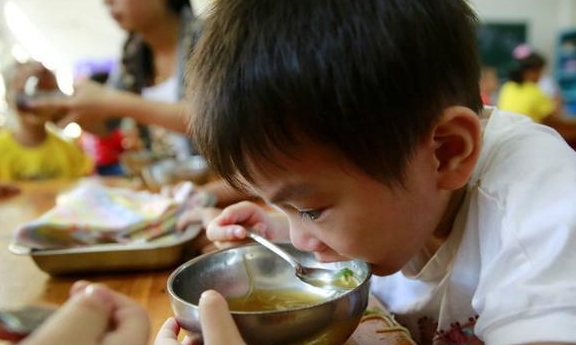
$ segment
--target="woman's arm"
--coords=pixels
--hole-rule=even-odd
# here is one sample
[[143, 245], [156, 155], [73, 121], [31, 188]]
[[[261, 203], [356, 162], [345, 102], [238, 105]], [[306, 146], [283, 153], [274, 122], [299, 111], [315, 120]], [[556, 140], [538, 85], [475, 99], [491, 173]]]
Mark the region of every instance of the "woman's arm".
[[188, 112], [184, 102], [172, 103], [147, 100], [136, 94], [107, 87], [93, 81], [85, 80], [75, 85], [75, 92], [72, 96], [67, 97], [37, 100], [30, 104], [31, 107], [57, 107], [68, 113], [59, 122], [64, 125], [71, 122], [76, 122], [89, 131], [100, 133], [105, 119], [115, 117], [129, 117], [142, 124], [154, 124], [175, 131], [183, 133], [187, 132], [187, 120]]

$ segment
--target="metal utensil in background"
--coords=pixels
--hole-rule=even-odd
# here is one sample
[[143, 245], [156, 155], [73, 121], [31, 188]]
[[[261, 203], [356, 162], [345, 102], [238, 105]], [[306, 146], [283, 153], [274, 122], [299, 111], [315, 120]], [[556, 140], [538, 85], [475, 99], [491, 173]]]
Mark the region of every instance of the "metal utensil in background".
[[33, 306], [27, 306], [20, 309], [12, 310], [0, 310], [0, 339], [11, 341], [18, 341], [24, 338], [28, 335], [44, 322], [56, 309], [51, 307]]

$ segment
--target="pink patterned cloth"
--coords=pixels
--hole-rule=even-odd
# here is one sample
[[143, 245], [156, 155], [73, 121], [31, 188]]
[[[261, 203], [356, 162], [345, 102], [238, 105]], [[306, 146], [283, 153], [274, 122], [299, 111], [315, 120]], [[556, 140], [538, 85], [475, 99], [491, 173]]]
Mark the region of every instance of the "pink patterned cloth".
[[32, 248], [43, 249], [66, 248], [78, 246], [115, 242], [120, 243], [129, 242], [135, 238], [150, 237], [168, 231], [175, 226], [177, 216], [182, 208], [183, 200], [144, 191], [138, 191], [130, 189], [107, 187], [94, 180], [87, 179], [81, 181], [75, 188], [58, 196], [54, 207], [38, 218], [17, 229], [14, 243]]

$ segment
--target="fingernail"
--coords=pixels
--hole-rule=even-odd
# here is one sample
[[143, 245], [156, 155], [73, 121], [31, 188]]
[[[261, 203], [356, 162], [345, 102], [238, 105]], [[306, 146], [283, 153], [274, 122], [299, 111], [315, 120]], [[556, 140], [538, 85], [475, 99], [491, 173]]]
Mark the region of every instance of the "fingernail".
[[90, 282], [86, 280], [80, 280], [73, 283], [73, 284], [70, 290], [70, 294], [73, 295], [79, 293], [84, 292], [85, 288], [90, 285]]
[[237, 238], [241, 238], [245, 237], [245, 232], [244, 228], [240, 227], [235, 227], [233, 230], [233, 235]]
[[217, 296], [217, 292], [213, 290], [207, 290], [203, 292], [200, 297], [200, 301], [211, 298], [212, 297]]
[[89, 284], [84, 290], [82, 294], [83, 294], [88, 297], [97, 299], [102, 303], [109, 307], [112, 307], [114, 303], [108, 291], [104, 288], [95, 284]]
[[201, 300], [207, 297], [207, 296], [209, 292], [209, 290], [202, 292], [200, 297], [200, 301]]

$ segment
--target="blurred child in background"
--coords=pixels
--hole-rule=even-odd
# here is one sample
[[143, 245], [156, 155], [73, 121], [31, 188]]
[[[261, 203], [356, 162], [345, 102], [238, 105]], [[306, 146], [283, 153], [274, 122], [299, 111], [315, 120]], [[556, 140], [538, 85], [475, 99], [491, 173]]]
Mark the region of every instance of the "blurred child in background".
[[545, 122], [546, 119], [558, 116], [561, 108], [559, 103], [542, 91], [538, 84], [543, 74], [546, 63], [545, 58], [531, 49], [528, 45], [522, 44], [514, 49], [513, 54], [516, 63], [516, 67], [509, 72], [508, 81], [504, 83], [501, 89], [498, 100], [498, 106], [501, 110], [510, 111], [526, 115], [530, 117], [536, 122]]
[[[96, 135], [87, 131], [83, 131], [80, 142], [84, 150], [91, 155], [95, 163], [95, 169], [97, 174], [102, 176], [119, 175], [124, 175], [124, 171], [120, 162], [120, 156], [126, 149], [125, 144], [126, 140], [120, 125], [116, 128], [112, 128], [108, 131], [100, 135]], [[109, 72], [95, 72], [90, 77], [91, 80], [101, 84], [105, 84], [109, 77]]]
[[531, 49], [528, 45], [522, 44], [515, 48], [513, 52], [514, 59], [516, 60], [516, 68], [509, 72], [509, 80], [501, 87], [497, 104], [499, 109], [507, 111], [511, 111], [529, 116], [536, 122], [544, 124], [552, 127], [559, 132], [572, 148], [576, 148], [576, 121], [566, 118], [562, 112], [563, 104], [562, 98], [556, 93], [550, 94], [542, 84], [542, 80], [546, 64], [545, 58]]
[[497, 71], [493, 66], [484, 65], [481, 69], [479, 86], [480, 86], [481, 97], [484, 105], [494, 105], [494, 101], [493, 97], [499, 88], [499, 84]]
[[16, 63], [8, 68], [3, 75], [6, 86], [6, 99], [8, 106], [8, 111], [13, 121], [12, 125], [0, 132], [0, 181], [31, 180], [59, 178], [73, 178], [89, 174], [93, 167], [92, 161], [75, 143], [60, 136], [53, 131], [47, 128], [46, 124], [55, 119], [59, 113], [54, 107], [47, 107], [29, 109], [26, 97], [41, 93], [50, 94], [59, 91], [54, 74], [38, 62]]

